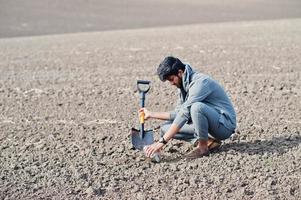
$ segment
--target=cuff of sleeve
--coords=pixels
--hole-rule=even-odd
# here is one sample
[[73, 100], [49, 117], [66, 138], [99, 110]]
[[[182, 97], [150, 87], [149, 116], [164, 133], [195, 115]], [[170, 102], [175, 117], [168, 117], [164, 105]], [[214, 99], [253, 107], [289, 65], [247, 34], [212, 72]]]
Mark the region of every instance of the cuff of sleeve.
[[179, 115], [177, 115], [174, 120], [173, 123], [176, 124], [180, 129], [187, 121], [187, 120]]
[[170, 120], [174, 120], [176, 117], [176, 112], [174, 111], [172, 111], [168, 114], [170, 114]]

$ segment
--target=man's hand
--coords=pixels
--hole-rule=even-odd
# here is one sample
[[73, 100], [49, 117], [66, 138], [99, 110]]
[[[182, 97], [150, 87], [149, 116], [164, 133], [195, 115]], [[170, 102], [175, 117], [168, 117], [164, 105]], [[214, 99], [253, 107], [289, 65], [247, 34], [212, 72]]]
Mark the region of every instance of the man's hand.
[[143, 112], [144, 114], [144, 119], [146, 120], [152, 117], [151, 114], [152, 113], [145, 108], [140, 108], [138, 112], [139, 112], [139, 119], [141, 116]]
[[147, 157], [150, 157], [155, 153], [160, 151], [164, 145], [165, 144], [161, 143], [157, 142], [158, 143], [155, 143], [146, 147], [145, 150], [145, 152]]

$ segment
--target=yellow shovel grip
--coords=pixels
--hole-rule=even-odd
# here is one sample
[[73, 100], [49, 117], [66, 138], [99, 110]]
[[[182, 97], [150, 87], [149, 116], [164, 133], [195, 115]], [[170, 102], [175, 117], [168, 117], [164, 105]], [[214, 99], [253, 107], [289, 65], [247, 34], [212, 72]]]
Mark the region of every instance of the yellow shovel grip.
[[142, 112], [140, 114], [140, 123], [143, 124], [145, 119], [144, 120], [145, 116], [145, 114], [146, 113]]

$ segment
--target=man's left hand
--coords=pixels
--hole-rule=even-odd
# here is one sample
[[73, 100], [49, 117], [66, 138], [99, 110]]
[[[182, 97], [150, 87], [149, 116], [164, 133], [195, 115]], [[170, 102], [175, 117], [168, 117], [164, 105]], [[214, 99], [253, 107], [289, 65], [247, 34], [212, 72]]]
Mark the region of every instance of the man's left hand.
[[145, 152], [147, 157], [151, 157], [154, 153], [160, 151], [161, 149], [164, 145], [165, 144], [161, 143], [157, 142], [158, 143], [155, 143], [146, 147]]

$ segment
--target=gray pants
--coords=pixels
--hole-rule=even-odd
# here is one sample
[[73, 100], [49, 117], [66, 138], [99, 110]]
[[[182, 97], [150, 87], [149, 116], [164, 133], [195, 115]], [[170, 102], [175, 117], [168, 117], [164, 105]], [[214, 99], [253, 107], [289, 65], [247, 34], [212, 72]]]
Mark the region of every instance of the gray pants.
[[[175, 139], [188, 141], [193, 143], [199, 140], [208, 140], [208, 133], [214, 138], [221, 140], [224, 140], [230, 137], [234, 131], [235, 128], [228, 128], [220, 121], [221, 117], [225, 118], [222, 121], [225, 123], [231, 123], [225, 116], [221, 114], [215, 109], [201, 102], [197, 102], [192, 105], [190, 113], [191, 113], [191, 123], [186, 123], [173, 138]], [[161, 137], [167, 132], [171, 125], [173, 121], [168, 121], [161, 125], [160, 133]]]

